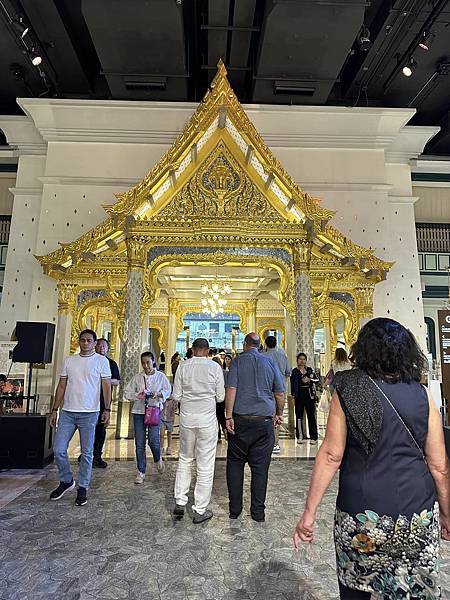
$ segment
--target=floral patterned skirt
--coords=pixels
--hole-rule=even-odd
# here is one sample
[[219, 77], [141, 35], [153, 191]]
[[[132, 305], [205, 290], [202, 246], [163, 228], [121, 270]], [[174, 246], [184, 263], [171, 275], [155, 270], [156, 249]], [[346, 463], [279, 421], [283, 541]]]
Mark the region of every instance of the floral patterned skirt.
[[425, 510], [418, 514], [414, 514], [410, 520], [401, 515], [395, 520], [388, 516], [381, 516], [369, 509], [353, 516], [336, 508], [334, 531], [338, 578], [343, 585], [353, 589], [374, 593], [387, 600], [404, 600], [415, 599], [434, 600], [440, 598], [439, 575], [439, 545], [440, 535], [439, 508], [437, 502], [431, 510]]

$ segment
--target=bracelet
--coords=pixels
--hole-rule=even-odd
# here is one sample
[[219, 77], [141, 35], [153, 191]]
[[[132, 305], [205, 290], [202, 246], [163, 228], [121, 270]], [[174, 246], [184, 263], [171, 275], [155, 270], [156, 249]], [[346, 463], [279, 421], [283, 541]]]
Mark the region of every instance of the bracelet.
[[52, 413], [55, 412], [56, 412], [57, 414], [58, 410], [57, 408], [53, 408], [51, 411]]
[[111, 412], [111, 409], [107, 408], [105, 408], [103, 412]]
[[226, 417], [225, 419], [226, 421], [231, 420], [234, 418], [232, 417]]

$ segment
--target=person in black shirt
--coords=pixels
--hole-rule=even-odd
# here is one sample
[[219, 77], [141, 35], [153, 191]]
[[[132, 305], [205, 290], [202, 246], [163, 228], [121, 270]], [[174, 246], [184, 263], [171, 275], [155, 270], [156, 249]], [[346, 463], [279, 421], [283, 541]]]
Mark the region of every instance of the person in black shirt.
[[[100, 399], [100, 405], [99, 420], [96, 426], [93, 453], [93, 467], [102, 468], [107, 468], [107, 463], [102, 458], [102, 453], [106, 435], [106, 429], [101, 420], [102, 413], [105, 407], [104, 404], [103, 393], [101, 390]], [[106, 357], [109, 362], [111, 373], [111, 383], [112, 387], [119, 385], [120, 379], [119, 369], [117, 363], [107, 356], [109, 349], [109, 342], [104, 338], [98, 338], [96, 345], [96, 352]]]
[[305, 353], [299, 353], [297, 356], [297, 367], [293, 369], [290, 379], [291, 381], [291, 393], [295, 401], [296, 433], [297, 443], [301, 443], [306, 437], [303, 430], [303, 414], [306, 409], [309, 432], [312, 444], [316, 444], [318, 439], [318, 434], [316, 416], [315, 396], [314, 391], [314, 383], [318, 382], [318, 378], [315, 374], [312, 368], [307, 366], [307, 357]]

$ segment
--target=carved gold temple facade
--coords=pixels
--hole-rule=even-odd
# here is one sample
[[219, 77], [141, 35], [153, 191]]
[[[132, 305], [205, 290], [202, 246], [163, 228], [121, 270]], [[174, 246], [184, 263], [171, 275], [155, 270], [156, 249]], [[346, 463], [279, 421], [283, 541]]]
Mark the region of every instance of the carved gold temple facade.
[[200, 312], [199, 298], [170, 296], [164, 306], [158, 304], [162, 290], [160, 274], [173, 267], [220, 269], [248, 268], [271, 271], [277, 278], [278, 312], [260, 311], [256, 299], [240, 298], [230, 301], [226, 311], [238, 314], [242, 332], [255, 330], [262, 334], [273, 328], [281, 330], [286, 346], [312, 354], [314, 328], [321, 324], [325, 331], [329, 358], [336, 344], [336, 321], [343, 320], [345, 341], [349, 345], [354, 341], [362, 321], [372, 316], [372, 295], [375, 284], [384, 279], [392, 265], [377, 258], [372, 250], [355, 244], [330, 225], [334, 213], [322, 207], [317, 199], [303, 192], [270, 151], [243, 110], [228, 82], [224, 66], [220, 63], [210, 90], [173, 145], [142, 181], [105, 208], [107, 218], [78, 239], [38, 259], [47, 275], [57, 280], [59, 303], [57, 361], [71, 349], [75, 349], [79, 331], [88, 325], [98, 330], [104, 320], [111, 322], [112, 355], [120, 360], [123, 381], [127, 381], [136, 370], [143, 345], [143, 331], [157, 330], [160, 349], [170, 357], [187, 313]]

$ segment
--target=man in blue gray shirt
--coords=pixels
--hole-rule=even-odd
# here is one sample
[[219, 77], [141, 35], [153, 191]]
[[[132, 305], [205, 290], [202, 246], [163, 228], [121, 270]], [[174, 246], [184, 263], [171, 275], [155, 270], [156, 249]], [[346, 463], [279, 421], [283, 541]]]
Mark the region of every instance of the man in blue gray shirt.
[[236, 519], [242, 511], [243, 484], [245, 463], [248, 462], [251, 470], [251, 515], [254, 520], [260, 522], [265, 520], [265, 503], [268, 475], [274, 443], [274, 432], [273, 423], [277, 427], [282, 423], [285, 398], [285, 386], [282, 375], [270, 357], [258, 352], [260, 345], [260, 337], [255, 333], [249, 333], [244, 339], [243, 354], [233, 359], [227, 381], [225, 412], [226, 416], [226, 426], [229, 434], [227, 457], [227, 478], [230, 518]]

